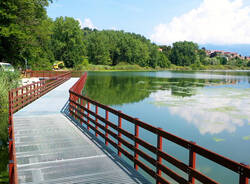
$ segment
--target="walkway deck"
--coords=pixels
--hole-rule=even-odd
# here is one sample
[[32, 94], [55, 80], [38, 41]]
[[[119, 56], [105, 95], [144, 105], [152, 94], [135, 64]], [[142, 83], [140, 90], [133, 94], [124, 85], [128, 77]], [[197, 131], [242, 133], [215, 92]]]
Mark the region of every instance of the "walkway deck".
[[16, 147], [16, 153], [18, 172], [18, 177], [19, 183], [86, 183], [90, 184], [97, 183], [149, 183], [131, 167], [122, 161], [115, 153], [109, 152], [97, 141], [92, 137], [85, 133], [74, 125], [71, 121], [60, 112], [67, 102], [69, 93], [68, 92], [69, 88], [78, 80], [73, 78], [63, 84], [14, 114], [14, 124]]

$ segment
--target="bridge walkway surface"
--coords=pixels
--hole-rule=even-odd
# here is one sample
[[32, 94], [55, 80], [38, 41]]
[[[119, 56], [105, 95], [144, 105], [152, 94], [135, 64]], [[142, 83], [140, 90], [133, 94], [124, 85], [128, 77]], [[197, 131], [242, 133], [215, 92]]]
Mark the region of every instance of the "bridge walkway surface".
[[85, 132], [74, 124], [61, 110], [67, 105], [69, 94], [69, 89], [77, 80], [77, 78], [72, 78], [61, 85], [35, 101], [14, 114], [14, 122], [16, 154], [18, 175], [18, 179], [19, 183], [84, 183], [92, 184], [97, 183], [149, 183], [146, 179], [137, 172], [118, 157], [116, 153], [112, 153], [92, 136]]

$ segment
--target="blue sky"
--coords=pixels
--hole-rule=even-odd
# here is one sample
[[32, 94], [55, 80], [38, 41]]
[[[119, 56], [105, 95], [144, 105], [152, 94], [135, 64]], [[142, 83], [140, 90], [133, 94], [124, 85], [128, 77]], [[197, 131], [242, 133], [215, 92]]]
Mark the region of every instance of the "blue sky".
[[192, 41], [202, 44], [215, 44], [219, 45], [242, 44], [250, 44], [250, 0], [57, 0], [47, 9], [49, 17], [55, 18], [61, 16], [68, 16], [76, 18], [80, 21], [82, 26], [95, 27], [98, 29], [111, 29], [124, 30], [128, 32], [133, 32], [141, 34], [149, 38], [154, 42], [161, 44], [170, 44], [176, 41], [181, 41], [185, 40]]
[[201, 0], [194, 0], [190, 1], [184, 0], [157, 0], [157, 4], [155, 0], [70, 0], [56, 0], [48, 9], [48, 15], [53, 18], [60, 16], [69, 16], [83, 20], [89, 18], [95, 26], [99, 29], [109, 29], [113, 28], [120, 29], [130, 32], [140, 33], [148, 37], [153, 33], [154, 26], [163, 22], [169, 22], [174, 17], [182, 14], [190, 10], [194, 7], [198, 6], [201, 2]]

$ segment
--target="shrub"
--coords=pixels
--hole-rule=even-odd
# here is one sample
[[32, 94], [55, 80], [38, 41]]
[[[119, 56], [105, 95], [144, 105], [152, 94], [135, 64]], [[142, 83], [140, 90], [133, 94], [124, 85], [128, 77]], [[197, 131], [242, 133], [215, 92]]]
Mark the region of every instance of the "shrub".
[[10, 89], [18, 87], [19, 83], [20, 73], [18, 72], [0, 72], [0, 113], [3, 112], [7, 112], [8, 104], [8, 92]]

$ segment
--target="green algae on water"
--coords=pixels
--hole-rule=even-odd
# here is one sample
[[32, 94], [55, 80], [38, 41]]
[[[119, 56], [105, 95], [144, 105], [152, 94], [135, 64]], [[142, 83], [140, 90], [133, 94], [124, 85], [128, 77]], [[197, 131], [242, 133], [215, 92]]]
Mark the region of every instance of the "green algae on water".
[[227, 112], [238, 111], [238, 109], [232, 106], [225, 106], [223, 107], [213, 108], [208, 111], [222, 112]]
[[225, 141], [225, 139], [219, 138], [214, 137], [213, 140], [216, 142], [220, 142]]
[[250, 135], [246, 136], [245, 136], [241, 139], [246, 140], [250, 140]]

